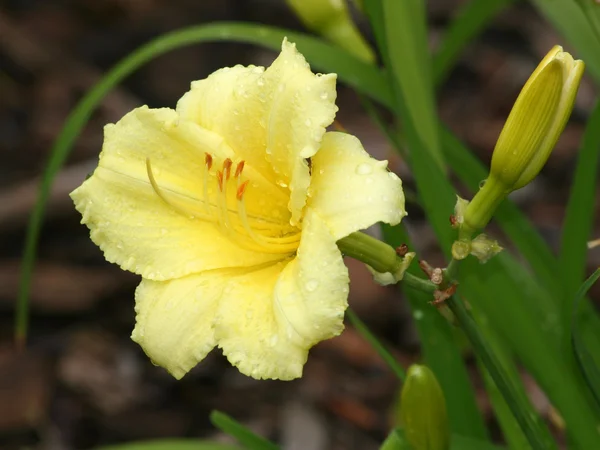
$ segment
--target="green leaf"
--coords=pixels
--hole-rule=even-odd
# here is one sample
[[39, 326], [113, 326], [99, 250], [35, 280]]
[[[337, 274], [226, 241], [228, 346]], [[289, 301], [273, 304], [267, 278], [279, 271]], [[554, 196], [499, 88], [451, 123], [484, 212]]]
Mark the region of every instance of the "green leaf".
[[108, 446], [97, 448], [97, 450], [239, 450], [240, 448], [236, 446], [202, 440], [192, 439], [157, 439], [159, 440], [137, 442]]
[[431, 71], [431, 59], [428, 47], [425, 7], [424, 0], [382, 0], [383, 12], [383, 22], [386, 38], [387, 55], [384, 55], [384, 60], [393, 80], [392, 84], [396, 99], [396, 111], [399, 112], [404, 126], [413, 128], [422, 146], [415, 147], [411, 146], [411, 154], [426, 151], [430, 154], [433, 161], [441, 170], [444, 166], [440, 142], [438, 134], [438, 124]]
[[396, 359], [380, 340], [375, 336], [350, 307], [346, 312], [346, 316], [350, 322], [361, 335], [376, 351], [379, 355], [388, 365], [402, 383], [405, 379], [405, 372], [403, 368]]
[[[490, 346], [494, 351], [501, 365], [508, 376], [518, 395], [522, 398], [523, 406], [539, 429], [540, 433], [545, 439], [545, 449], [555, 449], [556, 445], [544, 421], [529, 400], [516, 365], [505, 344], [494, 331], [489, 321], [478, 306], [478, 302], [470, 303], [472, 313], [480, 327], [480, 331]], [[501, 392], [483, 363], [478, 358], [478, 366], [497, 419], [505, 439], [510, 448], [526, 450], [531, 449], [527, 439], [509, 407]]]
[[571, 342], [577, 363], [595, 400], [597, 407], [600, 407], [600, 370], [596, 362], [588, 350], [580, 334], [577, 321], [579, 308], [586, 294], [591, 287], [600, 277], [600, 267], [582, 284], [575, 296], [573, 303], [571, 318], [572, 316]]
[[506, 447], [498, 446], [485, 441], [464, 436], [456, 435], [452, 435], [451, 450], [506, 450]]
[[224, 413], [217, 411], [212, 411], [210, 415], [210, 419], [213, 425], [238, 440], [245, 447], [251, 450], [276, 450], [280, 448], [271, 442], [255, 434], [249, 429]]
[[28, 321], [28, 301], [33, 270], [39, 237], [49, 193], [54, 179], [66, 160], [77, 137], [95, 109], [110, 90], [141, 66], [155, 58], [174, 49], [198, 43], [216, 41], [236, 41], [256, 44], [275, 50], [279, 49], [284, 36], [297, 43], [299, 48], [311, 63], [325, 71], [329, 71], [333, 68], [346, 83], [360, 91], [366, 91], [375, 100], [386, 103], [391, 96], [387, 83], [381, 82], [382, 76], [378, 68], [359, 60], [355, 57], [317, 38], [283, 29], [258, 25], [235, 23], [214, 23], [187, 28], [158, 37], [132, 53], [121, 61], [100, 80], [82, 99], [68, 117], [51, 150], [49, 159], [43, 174], [37, 199], [29, 221], [23, 255], [16, 314], [16, 334], [17, 342], [23, 343], [27, 335]]
[[460, 9], [456, 17], [445, 32], [441, 42], [433, 60], [433, 79], [435, 85], [440, 85], [451, 69], [454, 65], [464, 47], [500, 12], [516, 0], [471, 0], [463, 5]]
[[[506, 447], [495, 445], [483, 440], [471, 438], [455, 434], [451, 436], [450, 450], [507, 450]], [[400, 428], [396, 428], [390, 432], [384, 443], [380, 448], [380, 450], [419, 450], [410, 447], [404, 436], [404, 431]], [[515, 450], [523, 450], [520, 448], [515, 448]]]
[[592, 229], [594, 216], [594, 205], [596, 197], [598, 166], [600, 158], [600, 100], [596, 105], [588, 120], [582, 142], [582, 147], [579, 153], [577, 166], [573, 178], [573, 182], [564, 221], [561, 246], [559, 274], [568, 298], [570, 308], [571, 299], [584, 278], [585, 268], [587, 257], [587, 243]]

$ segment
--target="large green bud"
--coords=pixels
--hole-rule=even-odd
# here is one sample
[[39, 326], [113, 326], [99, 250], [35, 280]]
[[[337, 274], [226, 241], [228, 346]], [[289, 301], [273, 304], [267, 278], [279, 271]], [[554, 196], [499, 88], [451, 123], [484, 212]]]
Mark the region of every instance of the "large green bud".
[[485, 183], [467, 207], [461, 228], [464, 233], [469, 234], [486, 226], [500, 202], [511, 192], [528, 184], [536, 177], [546, 162], [570, 116], [584, 69], [584, 63], [580, 60], [575, 60], [559, 46], [555, 46], [540, 63], [528, 80], [519, 95], [514, 105], [496, 144], [492, 158], [490, 173]]

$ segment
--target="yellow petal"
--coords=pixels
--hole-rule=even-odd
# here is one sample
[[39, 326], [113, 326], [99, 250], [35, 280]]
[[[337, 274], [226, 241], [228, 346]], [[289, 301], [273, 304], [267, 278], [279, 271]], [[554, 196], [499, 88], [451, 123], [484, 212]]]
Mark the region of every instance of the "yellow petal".
[[356, 137], [341, 132], [328, 132], [324, 137], [321, 149], [312, 159], [312, 176], [310, 189], [308, 207], [315, 210], [326, 222], [331, 229], [335, 239], [340, 239], [358, 230], [366, 228], [378, 222], [383, 222], [395, 225], [406, 215], [401, 181], [394, 173], [387, 171], [387, 161], [378, 161], [370, 157]]
[[302, 240], [296, 258], [287, 264], [279, 263], [264, 269], [231, 279], [218, 309], [215, 328], [218, 344], [231, 363], [243, 373], [258, 379], [271, 378], [287, 380], [300, 377], [307, 355], [308, 349], [318, 342], [339, 334], [343, 328], [343, 315], [347, 306], [348, 284], [348, 273], [334, 239], [324, 222], [314, 214], [309, 212], [304, 221]]
[[303, 56], [297, 52], [295, 45], [284, 40], [281, 53], [265, 72], [261, 67], [245, 67], [239, 66], [219, 70], [204, 80], [194, 82], [190, 91], [178, 102], [177, 109], [182, 118], [193, 121], [223, 137], [229, 146], [267, 179], [291, 191], [289, 206], [294, 224], [299, 221], [306, 199], [306, 192], [310, 179], [306, 158], [316, 154], [326, 127], [332, 123], [337, 109], [335, 105], [336, 92], [335, 88], [336, 74], [318, 75], [312, 73]]
[[343, 329], [343, 316], [348, 305], [347, 300], [349, 288], [348, 270], [344, 264], [341, 253], [331, 232], [322, 218], [309, 209], [304, 219], [302, 239], [296, 257], [285, 268], [277, 283], [275, 294], [279, 313], [285, 319], [287, 327], [299, 338], [302, 345], [310, 347], [319, 342], [340, 334]]
[[136, 326], [132, 334], [132, 339], [139, 344], [154, 363], [163, 367], [178, 379], [182, 377], [211, 351], [215, 345], [214, 331], [212, 326], [215, 313], [226, 279], [221, 276], [192, 275], [179, 279], [167, 281], [153, 281], [144, 279], [136, 290]]
[[[168, 109], [153, 110], [138, 107], [115, 125], [107, 125], [104, 145], [98, 168], [90, 178], [71, 194], [84, 223], [90, 228], [92, 240], [104, 251], [106, 259], [146, 278], [160, 280], [175, 278], [203, 270], [226, 267], [252, 266], [281, 258], [277, 255], [248, 251], [233, 243], [214, 224], [182, 215], [164, 203], [151, 187], [146, 170], [145, 158], [151, 158], [158, 183], [170, 196], [189, 210], [191, 214], [203, 211], [202, 196], [202, 175], [204, 167], [204, 150], [209, 150], [218, 158], [227, 157], [231, 151], [214, 135], [193, 124], [179, 123], [177, 113]], [[255, 183], [265, 191], [258, 188], [249, 189], [247, 194], [266, 192], [260, 206], [257, 199], [248, 202], [249, 213], [256, 208], [281, 215], [288, 214], [284, 196], [268, 195], [267, 183]]]
[[266, 156], [266, 122], [268, 93], [265, 88], [263, 78], [264, 68], [252, 66], [247, 67], [239, 66], [217, 70], [205, 79], [192, 82], [191, 89], [179, 101], [176, 108], [182, 119], [192, 121], [222, 137], [237, 155], [274, 184], [275, 174]]
[[285, 264], [277, 263], [266, 268], [230, 279], [220, 303], [215, 320], [215, 335], [219, 346], [232, 365], [236, 366], [242, 373], [257, 379], [277, 379], [288, 380], [300, 377], [307, 358], [308, 348], [297, 343], [285, 334], [286, 325], [276, 313], [276, 302], [274, 296], [275, 286]]
[[271, 88], [272, 103], [268, 112], [267, 131], [267, 154], [278, 176], [279, 183], [287, 184], [291, 192], [289, 208], [292, 214], [292, 223], [298, 222], [306, 202], [307, 189], [310, 182], [310, 176], [306, 158], [310, 158], [318, 151], [326, 127], [332, 123], [338, 108], [335, 104], [336, 94], [336, 74], [316, 75], [312, 73], [308, 64], [304, 58], [296, 49], [296, 45], [284, 40], [281, 53], [264, 74], [265, 84]]

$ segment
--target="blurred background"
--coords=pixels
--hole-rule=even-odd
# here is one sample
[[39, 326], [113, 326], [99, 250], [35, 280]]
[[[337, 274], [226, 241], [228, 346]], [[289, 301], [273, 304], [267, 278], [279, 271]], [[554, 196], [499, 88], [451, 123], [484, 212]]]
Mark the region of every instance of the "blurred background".
[[[203, 78], [218, 68], [238, 64], [269, 65], [276, 54], [250, 45], [219, 43], [197, 45], [169, 53], [144, 66], [110, 94], [95, 113], [75, 145], [74, 152], [56, 180], [42, 234], [32, 293], [31, 329], [27, 351], [17, 352], [12, 341], [14, 308], [26, 223], [36, 196], [37, 183], [53, 143], [71, 109], [113, 64], [153, 37], [184, 26], [221, 20], [250, 21], [299, 30], [304, 29], [283, 0], [0, 0], [0, 449], [79, 450], [128, 441], [166, 437], [208, 437], [228, 442], [208, 421], [208, 413], [217, 407], [288, 449], [376, 449], [390, 428], [398, 386], [393, 373], [354, 329], [348, 327], [340, 337], [321, 343], [312, 350], [302, 379], [291, 382], [255, 381], [236, 372], [217, 350], [179, 382], [154, 365], [129, 338], [134, 323], [133, 292], [140, 279], [105, 262], [67, 196], [94, 169], [102, 142], [102, 127], [142, 104], [172, 107], [194, 80]], [[515, 2], [472, 43], [437, 95], [442, 119], [487, 163], [500, 129], [523, 83], [546, 52], [563, 39], [527, 4]], [[594, 97], [592, 84], [584, 78], [572, 119], [542, 174], [514, 198], [556, 249], [581, 132]], [[362, 265], [348, 260], [351, 273], [350, 305], [390, 347], [404, 366], [419, 359], [419, 345], [409, 314], [398, 291], [376, 286]], [[366, 149], [379, 158], [388, 158], [409, 189], [413, 188], [409, 172], [362, 110], [357, 95], [341, 84], [338, 95], [339, 121], [347, 130], [361, 138]], [[434, 264], [442, 262], [433, 234], [418, 209], [409, 204], [408, 222], [421, 256]], [[427, 2], [433, 49], [462, 0], [433, 0]], [[536, 406], [552, 424], [554, 412], [545, 397], [527, 377], [525, 381]], [[477, 388], [479, 402], [492, 430], [497, 429], [473, 363], [473, 383]], [[373, 43], [365, 19], [355, 15], [362, 30]], [[590, 267], [599, 265], [600, 252], [590, 252]], [[599, 299], [598, 288], [591, 297]]]

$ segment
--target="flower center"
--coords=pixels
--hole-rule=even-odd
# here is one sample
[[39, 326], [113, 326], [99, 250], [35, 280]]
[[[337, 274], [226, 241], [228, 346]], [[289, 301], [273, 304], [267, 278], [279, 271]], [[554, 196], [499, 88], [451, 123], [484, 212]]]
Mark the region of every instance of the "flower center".
[[[238, 163], [232, 177], [233, 161], [228, 158], [223, 161], [222, 169], [212, 173], [213, 163], [213, 156], [205, 152], [205, 162], [202, 173], [202, 201], [203, 207], [191, 209], [173, 196], [169, 196], [159, 186], [152, 170], [150, 159], [146, 158], [146, 168], [150, 184], [159, 198], [176, 212], [190, 218], [212, 222], [226, 236], [241, 247], [252, 251], [287, 254], [297, 251], [300, 240], [300, 230], [295, 227], [275, 222], [253, 215], [248, 214], [245, 201], [250, 180], [244, 180], [242, 175], [246, 164], [243, 160]], [[228, 192], [235, 187], [235, 207], [231, 209], [228, 201]], [[215, 194], [211, 200], [211, 185], [214, 179], [216, 183]]]

